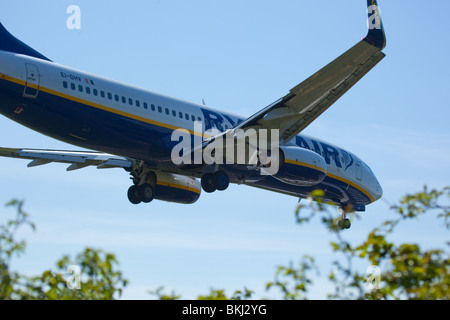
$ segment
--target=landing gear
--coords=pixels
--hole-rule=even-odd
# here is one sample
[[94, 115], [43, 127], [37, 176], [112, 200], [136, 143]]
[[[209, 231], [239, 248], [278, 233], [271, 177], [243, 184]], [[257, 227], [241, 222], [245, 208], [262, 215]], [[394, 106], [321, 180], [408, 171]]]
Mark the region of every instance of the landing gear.
[[138, 187], [139, 195], [142, 201], [142, 202], [147, 203], [151, 202], [153, 199], [154, 192], [153, 191], [153, 187], [149, 184], [144, 184]]
[[347, 218], [343, 218], [345, 219], [339, 219], [338, 224], [339, 229], [343, 230], [344, 229], [349, 229], [351, 226], [351, 221]]
[[154, 197], [154, 187], [156, 184], [156, 174], [152, 171], [141, 166], [137, 166], [130, 170], [131, 178], [134, 184], [128, 190], [127, 194], [129, 201], [133, 204], [138, 204], [142, 202], [144, 203], [148, 203], [152, 201]]
[[213, 179], [213, 174], [211, 173], [207, 173], [203, 175], [201, 179], [201, 184], [202, 188], [205, 192], [210, 193], [214, 192], [216, 189]]
[[227, 189], [229, 185], [229, 178], [227, 174], [223, 171], [217, 171], [213, 173], [207, 173], [202, 176], [201, 181], [201, 185], [204, 191], [208, 193], [211, 193], [217, 190], [222, 191]]
[[138, 187], [134, 185], [128, 189], [127, 195], [129, 200], [132, 204], [137, 204], [141, 203], [141, 200], [139, 196]]
[[127, 193], [129, 201], [134, 204], [138, 204], [142, 202], [147, 203], [151, 202], [153, 199], [154, 192], [153, 191], [153, 187], [149, 184], [144, 184], [140, 186], [138, 186], [134, 185], [129, 188]]
[[346, 218], [346, 216], [348, 212], [348, 206], [343, 206], [338, 208], [341, 214], [341, 218], [337, 221], [337, 227], [342, 230], [344, 229], [348, 229], [351, 227], [351, 223], [350, 219]]

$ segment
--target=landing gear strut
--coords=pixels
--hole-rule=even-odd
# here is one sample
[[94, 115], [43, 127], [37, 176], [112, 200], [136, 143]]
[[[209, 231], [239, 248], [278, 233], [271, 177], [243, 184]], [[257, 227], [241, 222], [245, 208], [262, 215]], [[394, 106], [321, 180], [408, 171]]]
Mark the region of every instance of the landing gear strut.
[[208, 193], [211, 193], [217, 190], [222, 191], [227, 189], [229, 185], [229, 178], [227, 174], [223, 171], [217, 171], [213, 173], [207, 173], [202, 176], [201, 181], [201, 185], [204, 191]]
[[342, 206], [338, 208], [341, 214], [341, 218], [338, 220], [337, 225], [341, 230], [345, 229], [349, 229], [351, 227], [351, 223], [350, 219], [346, 218], [347, 212], [348, 214], [348, 210], [347, 206]]

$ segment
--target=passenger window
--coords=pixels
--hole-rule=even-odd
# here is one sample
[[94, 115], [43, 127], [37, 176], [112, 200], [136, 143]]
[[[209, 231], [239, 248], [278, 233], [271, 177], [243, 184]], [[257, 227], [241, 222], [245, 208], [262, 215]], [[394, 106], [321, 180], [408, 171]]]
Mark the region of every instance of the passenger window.
[[100, 92], [101, 97], [104, 98], [105, 98], [105, 93], [102, 89]]
[[143, 102], [145, 103], [143, 105], [145, 109], [148, 109], [148, 105], [147, 102]]
[[185, 117], [186, 118], [184, 119], [189, 120], [189, 116], [186, 112]]
[[175, 110], [172, 110], [172, 113], [173, 117], [176, 117], [177, 115]]
[[129, 105], [133, 105], [133, 101], [130, 97], [128, 100]]
[[120, 99], [118, 95], [116, 93], [114, 96], [115, 101], [117, 101], [117, 103]]
[[79, 92], [83, 92], [83, 87], [84, 86], [80, 85], [78, 87]]
[[158, 106], [158, 112], [161, 113], [162, 113], [162, 107], [160, 106]]
[[193, 115], [191, 115], [191, 119], [194, 123], [195, 119], [195, 116]]
[[109, 92], [107, 93], [108, 99], [112, 100], [112, 94]]
[[139, 107], [140, 107], [140, 101], [138, 100], [136, 100], [136, 106]]
[[126, 103], [126, 99], [123, 95], [121, 101], [122, 99], [122, 103]]
[[183, 119], [181, 118], [183, 118], [183, 113], [181, 112], [179, 112], [179, 118]]
[[165, 112], [168, 116], [169, 114], [169, 109], [167, 108], [165, 108]]
[[63, 86], [64, 88], [68, 88], [68, 85], [67, 81], [63, 81]]
[[94, 96], [97, 96], [98, 94], [98, 90], [94, 88], [93, 91]]
[[76, 87], [74, 83], [70, 83], [72, 84], [70, 85], [72, 90], [75, 90]]
[[154, 111], [155, 111], [155, 105], [153, 104], [151, 104], [151, 110]]
[[90, 94], [90, 87], [86, 87], [86, 93], [89, 94]]

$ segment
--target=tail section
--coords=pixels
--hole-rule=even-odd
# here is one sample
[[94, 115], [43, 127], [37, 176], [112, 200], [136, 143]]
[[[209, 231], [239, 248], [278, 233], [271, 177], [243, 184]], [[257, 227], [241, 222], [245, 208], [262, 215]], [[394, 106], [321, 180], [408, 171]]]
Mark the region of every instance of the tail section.
[[46, 57], [24, 43], [16, 38], [4, 28], [4, 27], [0, 22], [0, 50], [2, 50], [15, 53], [22, 54], [30, 56], [49, 61], [52, 61]]

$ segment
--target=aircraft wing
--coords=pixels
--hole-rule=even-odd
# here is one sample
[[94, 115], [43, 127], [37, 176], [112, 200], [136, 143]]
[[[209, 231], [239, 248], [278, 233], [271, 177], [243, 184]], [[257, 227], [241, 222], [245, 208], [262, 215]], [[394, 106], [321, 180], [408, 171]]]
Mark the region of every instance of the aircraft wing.
[[376, 0], [367, 0], [369, 17], [368, 21], [369, 31], [366, 37], [343, 54], [304, 81], [291, 89], [288, 94], [242, 122], [233, 129], [279, 129], [281, 143], [289, 141], [304, 129], [326, 110], [354, 85], [379, 62], [384, 58], [385, 54], [381, 51], [386, 45], [385, 34]]
[[2, 148], [1, 148], [0, 149], [0, 156], [6, 157], [27, 159], [32, 160], [27, 166], [30, 167], [56, 162], [70, 164], [66, 171], [71, 171], [83, 168], [89, 166], [95, 166], [99, 169], [110, 168], [122, 168], [126, 169], [131, 167], [133, 163], [133, 160], [126, 158], [105, 153], [81, 151], [80, 152], [74, 151], [43, 150], [35, 149]]

